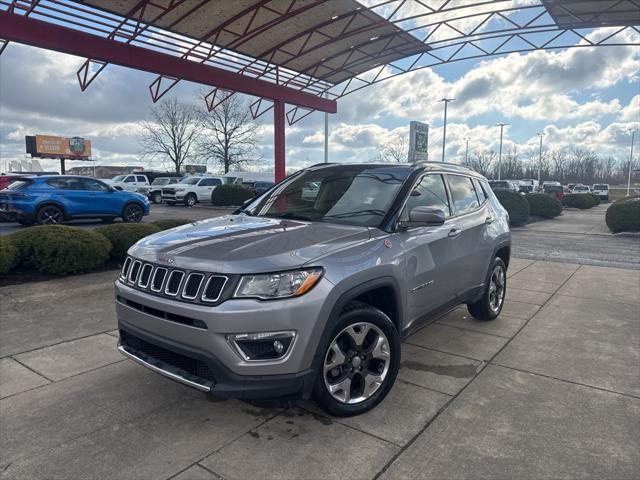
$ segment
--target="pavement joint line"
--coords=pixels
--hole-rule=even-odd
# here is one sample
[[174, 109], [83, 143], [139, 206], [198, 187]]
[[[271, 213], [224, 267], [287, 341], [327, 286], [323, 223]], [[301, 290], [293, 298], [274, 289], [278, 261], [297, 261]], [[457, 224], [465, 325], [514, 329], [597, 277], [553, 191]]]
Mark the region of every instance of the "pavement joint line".
[[589, 384], [586, 384], [579, 382], [562, 378], [556, 377], [538, 372], [523, 369], [498, 363], [490, 362], [492, 365], [508, 369], [542, 377], [567, 383], [573, 384], [575, 385], [598, 390], [614, 394], [632, 398], [640, 400], [640, 395], [636, 395], [620, 392]]
[[0, 358], [5, 358], [10, 357], [15, 355], [19, 355], [33, 352], [38, 350], [60, 345], [66, 343], [77, 340], [86, 339], [95, 336], [103, 334], [108, 334], [108, 332], [114, 330], [113, 328], [108, 330], [94, 333], [78, 337], [62, 340], [58, 342], [50, 344], [39, 346], [35, 348], [13, 353], [0, 356]]
[[[462, 330], [473, 333], [491, 336], [499, 338], [512, 338], [505, 335], [501, 335], [494, 333], [487, 332], [483, 332], [460, 326], [456, 325], [452, 325], [445, 322], [438, 321], [434, 322], [439, 325]], [[516, 317], [504, 314], [500, 314], [499, 318], [500, 317], [509, 319], [514, 320], [523, 320]], [[525, 302], [520, 302], [523, 303]]]
[[[408, 343], [410, 345], [421, 349], [426, 350], [432, 351], [444, 354], [458, 357], [462, 358], [476, 362], [481, 362], [485, 363], [487, 360], [475, 358], [446, 351], [431, 347], [427, 347], [416, 344], [410, 343], [405, 341], [404, 343]], [[503, 338], [505, 337], [500, 337]]]
[[12, 359], [16, 362], [25, 368], [36, 374], [41, 377], [42, 377], [51, 383], [55, 383], [55, 381], [51, 379], [42, 373], [40, 373], [16, 358], [12, 356], [11, 356], [7, 357]]
[[[421, 430], [409, 440], [405, 446], [400, 449], [382, 468], [373, 478], [373, 480], [378, 480], [405, 451], [411, 446], [448, 407], [454, 401], [471, 385], [486, 368], [488, 365], [492, 365], [494, 360], [528, 324], [541, 310], [542, 306], [530, 319], [526, 320], [513, 336], [488, 360], [481, 363], [478, 367], [475, 374], [468, 383], [461, 388], [458, 392], [447, 401]], [[571, 279], [575, 273], [579, 271], [582, 266], [581, 264], [560, 286], [558, 289]], [[543, 305], [545, 305], [555, 296], [554, 292]]]
[[[201, 468], [207, 472], [211, 474], [215, 477], [222, 480], [225, 480], [225, 477], [213, 471], [205, 466], [198, 463], [194, 465], [192, 465]], [[173, 478], [175, 477], [170, 477]]]
[[406, 383], [405, 384], [420, 388], [429, 391], [445, 395], [449, 397], [450, 397], [454, 396], [450, 394], [445, 392], [421, 385], [402, 379], [398, 378], [397, 377], [396, 382]]
[[[576, 299], [587, 300], [598, 300], [603, 301], [609, 303], [617, 303], [621, 304], [635, 307], [640, 308], [640, 304], [636, 303], [627, 302], [615, 299], [599, 299], [591, 297], [583, 297], [568, 295], [561, 293], [557, 293], [558, 296]], [[629, 270], [631, 269], [626, 269]]]

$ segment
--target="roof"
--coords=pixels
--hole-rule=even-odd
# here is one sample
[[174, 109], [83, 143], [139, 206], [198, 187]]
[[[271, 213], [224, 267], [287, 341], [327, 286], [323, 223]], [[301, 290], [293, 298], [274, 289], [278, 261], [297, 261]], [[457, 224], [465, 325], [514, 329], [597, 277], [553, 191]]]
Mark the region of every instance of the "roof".
[[636, 0], [542, 0], [543, 4], [555, 22], [561, 27], [574, 28], [590, 28], [612, 26], [635, 25], [640, 24], [640, 8]]
[[[335, 84], [368, 70], [375, 66], [429, 50], [427, 45], [386, 19], [354, 0], [254, 0], [208, 1], [189, 0], [175, 2], [176, 6], [166, 13], [153, 3], [148, 3], [140, 19], [166, 31], [171, 32], [297, 72]], [[136, 9], [140, 0], [85, 0], [83, 3], [127, 18]], [[194, 56], [203, 56], [204, 47], [193, 51]]]

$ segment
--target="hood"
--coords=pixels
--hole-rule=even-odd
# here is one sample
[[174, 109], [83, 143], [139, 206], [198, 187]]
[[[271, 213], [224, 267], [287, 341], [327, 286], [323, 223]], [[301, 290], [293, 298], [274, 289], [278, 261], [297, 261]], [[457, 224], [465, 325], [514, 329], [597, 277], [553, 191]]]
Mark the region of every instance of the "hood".
[[152, 262], [185, 268], [223, 273], [261, 273], [296, 268], [308, 263], [323, 255], [367, 240], [370, 236], [369, 228], [316, 222], [308, 222], [241, 215], [227, 215], [179, 227], [146, 237], [135, 245], [129, 253], [136, 257]]

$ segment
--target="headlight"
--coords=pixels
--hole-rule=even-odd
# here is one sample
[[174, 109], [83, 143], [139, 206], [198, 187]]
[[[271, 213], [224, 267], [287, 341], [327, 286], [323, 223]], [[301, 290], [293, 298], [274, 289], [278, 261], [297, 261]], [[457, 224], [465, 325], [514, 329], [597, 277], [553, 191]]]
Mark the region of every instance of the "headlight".
[[177, 188], [176, 187], [175, 192], [182, 192], [186, 190], [183, 188]]
[[247, 275], [242, 277], [234, 295], [237, 298], [243, 298], [250, 297], [264, 299], [275, 299], [300, 296], [309, 291], [318, 281], [322, 275], [322, 269], [318, 268], [310, 269], [268, 274], [254, 275]]

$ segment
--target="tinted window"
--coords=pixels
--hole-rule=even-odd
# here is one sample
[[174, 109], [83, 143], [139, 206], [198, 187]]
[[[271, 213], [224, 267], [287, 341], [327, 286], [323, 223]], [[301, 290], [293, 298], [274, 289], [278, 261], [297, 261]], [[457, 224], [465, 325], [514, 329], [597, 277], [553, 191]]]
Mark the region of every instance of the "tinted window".
[[449, 203], [444, 182], [442, 175], [425, 175], [418, 183], [408, 198], [403, 216], [404, 218], [408, 218], [408, 213], [414, 208], [420, 206], [426, 206], [438, 208], [444, 211], [446, 216], [450, 216], [450, 212]]
[[128, 177], [123, 181], [127, 183], [131, 182], [135, 182], [135, 178], [134, 176], [130, 176]]
[[200, 186], [215, 186], [223, 184], [221, 183], [223, 182], [219, 179], [215, 178], [206, 178], [208, 179], [203, 179], [199, 185]]
[[594, 184], [593, 187], [594, 189], [603, 190], [608, 190], [608, 185], [604, 184]]
[[93, 191], [105, 192], [109, 191], [109, 188], [103, 183], [99, 181], [92, 179], [84, 179], [83, 181], [86, 190]]
[[137, 181], [140, 182], [146, 182], [146, 178], [143, 176], [136, 176]]
[[167, 178], [156, 178], [152, 183], [152, 185], [165, 185], [169, 183], [169, 179]]
[[24, 188], [29, 185], [30, 185], [34, 182], [33, 181], [28, 179], [23, 179], [19, 180], [16, 180], [9, 184], [6, 188], [9, 190], [18, 190]]
[[482, 187], [480, 182], [478, 179], [474, 178], [472, 180], [476, 191], [477, 197], [481, 205], [484, 204], [488, 197], [486, 193]]
[[447, 175], [454, 208], [456, 214], [462, 214], [473, 210], [479, 206], [478, 200], [470, 177], [455, 175]]
[[46, 183], [55, 188], [67, 190], [83, 190], [84, 188], [82, 184], [80, 179], [76, 178], [58, 178], [54, 179], [49, 179]]
[[200, 177], [191, 177], [183, 179], [178, 183], [181, 183], [191, 185], [195, 185], [200, 181]]

